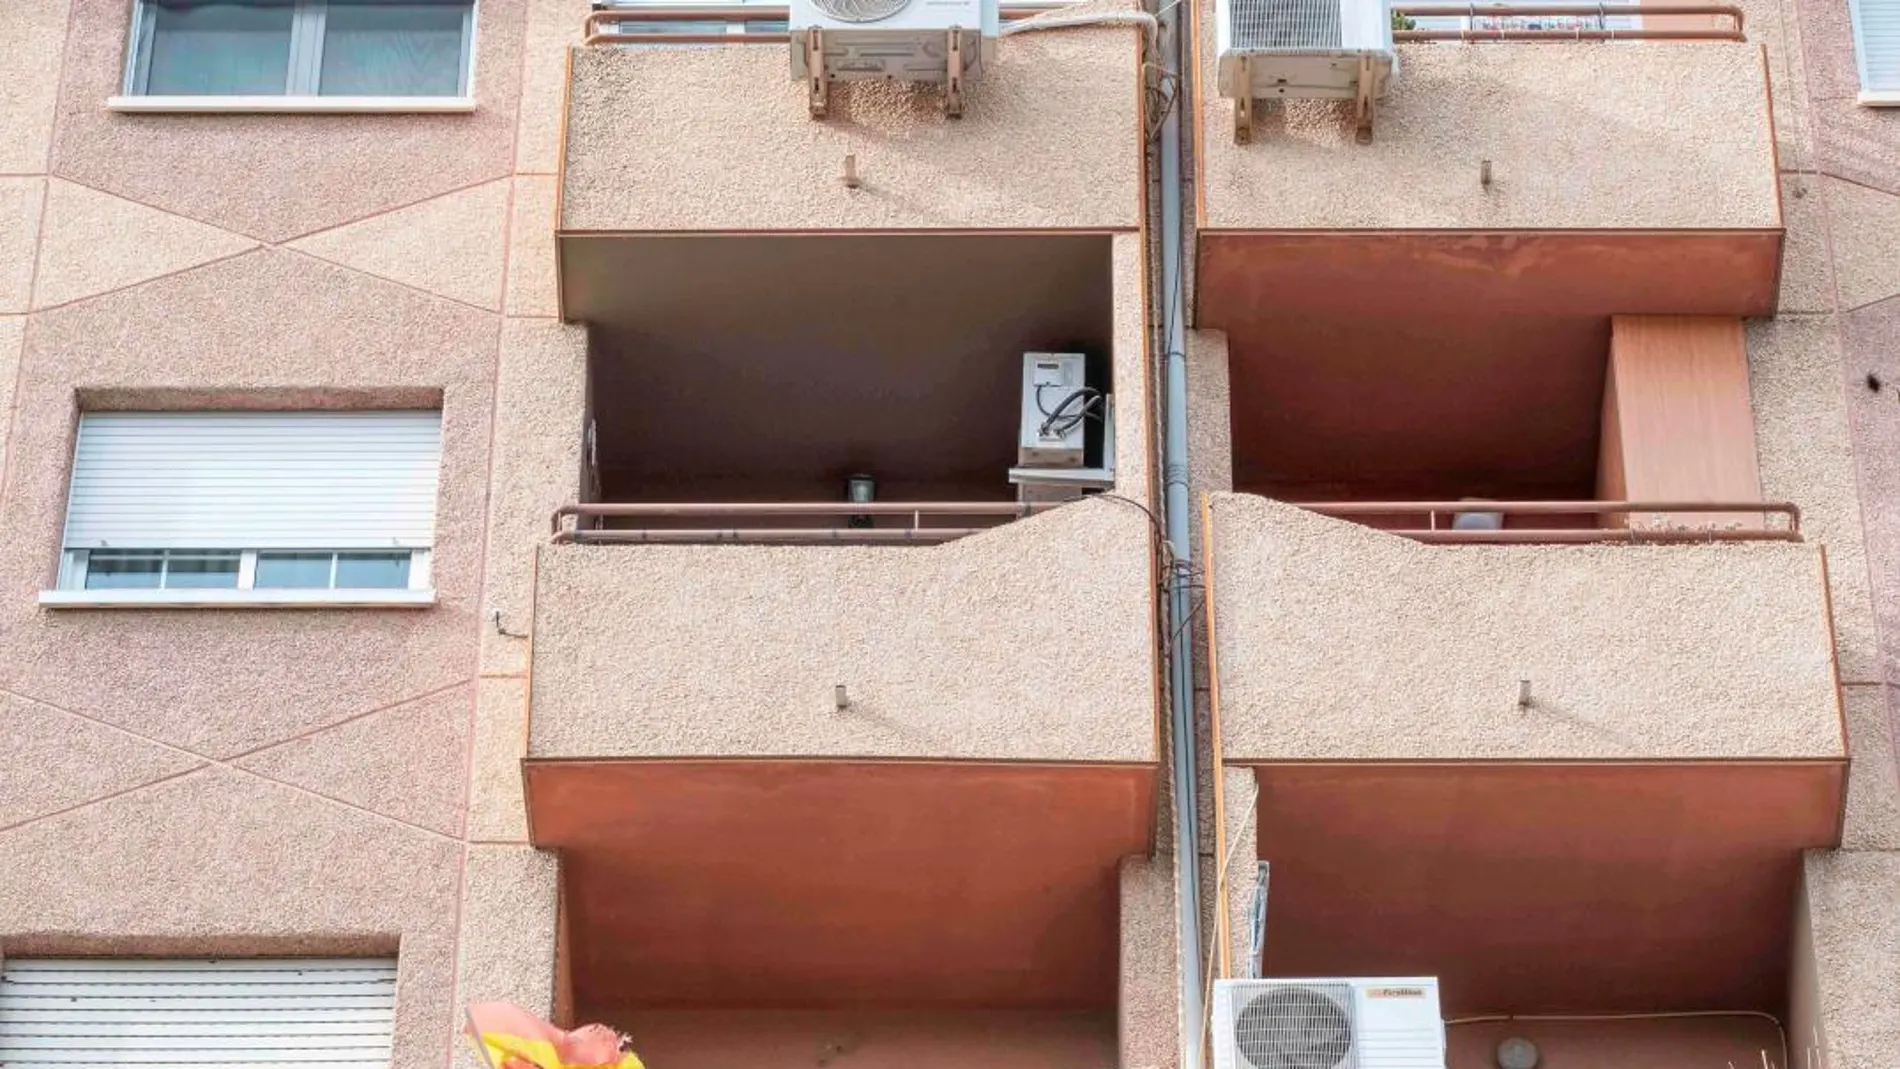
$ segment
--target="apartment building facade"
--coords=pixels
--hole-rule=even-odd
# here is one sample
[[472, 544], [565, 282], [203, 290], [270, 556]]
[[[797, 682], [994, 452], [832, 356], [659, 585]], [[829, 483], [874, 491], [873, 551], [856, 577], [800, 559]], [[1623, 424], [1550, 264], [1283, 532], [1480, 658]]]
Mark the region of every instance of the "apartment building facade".
[[[9, 1], [0, 7], [0, 524], [0, 1064], [469, 1065], [462, 1008], [487, 999], [623, 1028], [649, 1066], [1200, 1065], [1207, 979], [1255, 975], [1440, 977], [1451, 1067], [1491, 1066], [1502, 1038], [1530, 1038], [1552, 1066], [1886, 1066], [1900, 1051], [1900, 800], [1891, 730], [1899, 572], [1893, 298], [1900, 293], [1900, 120], [1882, 109], [1877, 25], [1843, 0], [1792, 0], [1629, 21], [1695, 31], [1684, 39], [1400, 42], [1398, 74], [1361, 144], [1351, 106], [1300, 101], [1241, 116], [1217, 89], [1214, 0], [1145, 17], [1129, 3], [1004, 11], [1013, 26], [947, 117], [941, 90], [791, 80], [779, 10], [591, 9], [587, 0]], [[1018, 492], [1025, 353], [1081, 353], [1095, 494]], [[1191, 651], [1198, 775], [1177, 777], [1169, 672]], [[1170, 327], [1186, 359], [1186, 469], [1168, 468]], [[1164, 165], [1181, 141], [1187, 235], [1171, 257]], [[1191, 536], [1170, 534], [1169, 483], [1192, 500]], [[1191, 809], [1195, 864], [1177, 860], [1177, 817]], [[1170, 322], [1167, 279], [1186, 275], [1185, 324]], [[1178, 24], [1191, 80], [1165, 77]]]

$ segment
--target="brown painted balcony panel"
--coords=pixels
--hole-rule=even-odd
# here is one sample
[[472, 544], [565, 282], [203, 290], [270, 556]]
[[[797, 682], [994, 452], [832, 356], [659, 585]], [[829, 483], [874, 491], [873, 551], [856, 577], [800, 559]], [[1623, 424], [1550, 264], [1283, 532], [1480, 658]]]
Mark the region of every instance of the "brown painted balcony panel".
[[[963, 118], [945, 118], [936, 91], [900, 85], [834, 84], [829, 119], [809, 118], [804, 87], [791, 79], [787, 44], [768, 43], [696, 48], [581, 47], [571, 53], [558, 232], [566, 233], [943, 229], [1135, 229], [1141, 221], [1143, 114], [1139, 29], [1125, 25], [1017, 34], [998, 42], [997, 58], [967, 90]], [[859, 188], [845, 187], [845, 156], [854, 156]]]
[[[1154, 766], [798, 761], [528, 761], [526, 771], [533, 843], [561, 852], [572, 1001], [591, 1019], [639, 1020], [660, 1010], [856, 1009], [1114, 1012], [1117, 991], [1122, 859], [1150, 851], [1156, 780]], [[1067, 1048], [1106, 1028], [1045, 1017], [1038, 1025], [1016, 1017], [1005, 1028]], [[687, 1053], [711, 1037], [676, 1036]], [[969, 1041], [967, 1018], [944, 1037]], [[676, 1017], [657, 1024], [675, 1031], [687, 1023]]]
[[[546, 545], [539, 550], [535, 587], [529, 752], [533, 758], [858, 757], [1142, 763], [1156, 761], [1155, 670], [1150, 519], [1130, 502], [1086, 500], [939, 545]], [[849, 705], [837, 708], [835, 687], [843, 685]]]
[[[1250, 495], [1215, 495], [1210, 502], [1210, 605], [1215, 633], [1223, 755], [1229, 762], [1442, 760], [1841, 761], [1845, 753], [1821, 547], [1813, 544], [1769, 542], [1651, 545], [1425, 545], [1382, 531]], [[1529, 680], [1530, 706], [1518, 706], [1521, 680]]]
[[[1824, 786], [1839, 781], [1842, 765], [1798, 762], [1598, 762], [1271, 763], [1255, 765], [1257, 854], [1272, 870], [1265, 966], [1269, 975], [1431, 975], [1440, 977], [1446, 1016], [1755, 1011], [1781, 1016], [1789, 990], [1795, 902], [1804, 850], [1834, 844], [1839, 802]], [[1710, 1052], [1609, 1062], [1563, 1059], [1566, 1065], [1620, 1064], [1649, 1069], [1704, 1063]], [[1229, 791], [1228, 804], [1239, 807], [1254, 799]]]

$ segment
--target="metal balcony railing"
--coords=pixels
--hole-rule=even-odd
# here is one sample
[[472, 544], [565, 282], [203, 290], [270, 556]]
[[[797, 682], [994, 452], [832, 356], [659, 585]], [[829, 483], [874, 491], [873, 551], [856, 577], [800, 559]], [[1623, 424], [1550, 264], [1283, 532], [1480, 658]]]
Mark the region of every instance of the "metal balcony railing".
[[[1745, 41], [1744, 11], [1734, 4], [1544, 3], [1449, 4], [1400, 2], [1391, 6], [1395, 19], [1416, 21], [1455, 19], [1464, 23], [1460, 28], [1395, 27], [1394, 40], [1401, 42], [1455, 41], [1472, 42], [1665, 41]], [[1643, 26], [1639, 21], [1660, 17], [1704, 17], [1710, 20], [1709, 26]], [[1563, 28], [1525, 27], [1523, 22], [1544, 19], [1574, 20]], [[1634, 25], [1612, 26], [1612, 20], [1637, 21]], [[1727, 19], [1732, 25], [1717, 25], [1717, 19]]]
[[[1380, 529], [1429, 544], [1549, 544], [1775, 542], [1802, 542], [1799, 507], [1789, 502], [1518, 501], [1468, 500], [1413, 502], [1332, 502], [1296, 503], [1297, 507], [1336, 518], [1395, 517], [1411, 518], [1414, 526]], [[1494, 529], [1454, 528], [1453, 517], [1460, 514], [1499, 514], [1508, 517], [1621, 517], [1626, 521], [1615, 526], [1525, 527]], [[1762, 527], [1731, 521], [1699, 525], [1670, 518], [1684, 514], [1761, 517]], [[1779, 525], [1769, 522], [1768, 517], [1780, 517]]]
[[[736, 543], [802, 545], [942, 544], [1017, 519], [1058, 507], [1062, 502], [788, 502], [780, 503], [674, 503], [570, 504], [557, 509], [552, 518], [552, 542], [595, 544], [713, 544]], [[788, 518], [834, 518], [840, 522], [834, 526], [671, 526], [604, 528], [566, 524], [570, 516], [576, 520], [627, 519], [654, 521], [765, 521]], [[850, 526], [853, 517], [865, 517], [865, 526]], [[968, 522], [981, 519], [997, 521], [986, 525]], [[944, 520], [962, 520], [957, 524], [936, 525]], [[892, 526], [871, 526], [881, 521]]]
[[[613, 45], [636, 44], [652, 45], [790, 43], [789, 31], [760, 31], [701, 33], [623, 32], [611, 28], [623, 23], [785, 23], [789, 18], [789, 8], [784, 5], [764, 5], [724, 7], [656, 4], [631, 4], [592, 11], [585, 19], [583, 39], [585, 45]], [[1004, 23], [1018, 21], [1068, 6], [1076, 0], [1057, 0], [1050, 2], [1003, 4], [998, 15]]]

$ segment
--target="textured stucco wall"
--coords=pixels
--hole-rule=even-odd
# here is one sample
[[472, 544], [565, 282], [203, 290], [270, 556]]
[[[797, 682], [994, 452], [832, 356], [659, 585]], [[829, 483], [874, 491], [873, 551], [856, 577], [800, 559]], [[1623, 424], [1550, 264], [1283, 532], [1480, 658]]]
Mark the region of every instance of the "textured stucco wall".
[[[1249, 495], [1216, 495], [1213, 500], [1214, 549], [1210, 563], [1220, 675], [1222, 745], [1227, 760], [1294, 759], [1828, 758], [1844, 754], [1818, 550], [1807, 545], [1432, 547]], [[1518, 679], [1532, 680], [1533, 707], [1517, 708]]]
[[[263, 250], [34, 316], [21, 362], [8, 493], [0, 514], [11, 536], [0, 555], [0, 687], [223, 758], [443, 688], [472, 676], [496, 325], [489, 316], [291, 252]], [[131, 408], [388, 403], [440, 394], [443, 414], [443, 458], [433, 571], [440, 604], [420, 613], [46, 612], [36, 605], [37, 592], [52, 583], [58, 559], [79, 393]]]
[[[570, 231], [757, 230], [1003, 227], [1121, 229], [1139, 226], [1142, 130], [1137, 29], [1097, 27], [1023, 34], [1001, 41], [995, 65], [967, 88], [964, 118], [946, 119], [934, 92], [877, 84], [833, 86], [832, 116], [821, 123], [808, 118], [803, 87], [791, 80], [784, 45], [636, 51], [599, 48], [575, 50], [566, 140], [562, 228]], [[841, 183], [845, 155], [855, 154], [863, 188], [848, 191]], [[660, 169], [652, 165], [656, 151], [685, 145]]]
[[[497, 638], [494, 679], [476, 678], [484, 587], [492, 584], [525, 627], [531, 542], [544, 536], [548, 493], [538, 474], [578, 455], [578, 431], [560, 427], [561, 375], [579, 373], [582, 332], [553, 321], [553, 177], [566, 45], [577, 38], [586, 5], [569, 0], [482, 0], [474, 114], [423, 116], [169, 116], [112, 114], [132, 4], [117, 0], [23, 0], [0, 10], [0, 301], [0, 524], [10, 533], [0, 563], [0, 805], [0, 953], [298, 954], [400, 953], [396, 1069], [470, 1064], [457, 1034], [462, 1000], [497, 996], [544, 1009], [552, 990], [554, 859], [521, 846], [518, 776], [526, 686]], [[115, 407], [442, 405], [445, 432], [434, 573], [440, 604], [424, 611], [48, 612], [35, 599], [55, 573], [76, 411], [81, 404]], [[485, 764], [471, 792], [471, 751], [500, 752]], [[508, 393], [507, 434], [493, 426], [499, 391]]]
[[59, 67], [72, 0], [13, 0], [0, 6], [0, 39], [9, 43], [0, 53], [0, 175], [30, 175], [46, 170], [59, 82], [48, 75]]
[[[534, 624], [530, 752], [537, 757], [704, 755], [917, 756], [980, 759], [1147, 761], [1156, 759], [1149, 520], [1129, 503], [1087, 500], [937, 547], [549, 546], [540, 550]], [[833, 686], [847, 686], [850, 708], [835, 709]]]
[[72, 0], [69, 39], [59, 85], [53, 172], [72, 181], [262, 240], [281, 241], [509, 175], [514, 148], [515, 112], [521, 77], [523, 22], [528, 0], [481, 0], [473, 90], [479, 106], [471, 115], [261, 115], [227, 116], [119, 114], [104, 110], [105, 101], [120, 91], [131, 6], [123, 0]]
[[1121, 901], [1118, 1006], [1120, 1065], [1123, 1069], [1170, 1069], [1179, 1061], [1180, 1025], [1178, 938], [1174, 868], [1169, 857], [1124, 859], [1120, 872]]
[[1115, 234], [1111, 240], [1112, 314], [1112, 353], [1115, 397], [1116, 461], [1115, 493], [1152, 505], [1152, 461], [1156, 455], [1151, 434], [1153, 406], [1149, 399], [1153, 376], [1148, 348], [1148, 292], [1141, 234], [1132, 232]]
[[[554, 219], [567, 49], [578, 41], [586, 0], [481, 0], [474, 114], [415, 116], [173, 116], [112, 114], [131, 7], [125, 0], [3, 0], [0, 8], [0, 308], [0, 644], [0, 953], [400, 953], [395, 1069], [473, 1065], [458, 1032], [463, 1003], [492, 996], [545, 1011], [555, 1006], [556, 860], [526, 847], [518, 762], [526, 750], [527, 642], [495, 630], [532, 628], [533, 570], [550, 511], [577, 491], [586, 329], [555, 320]], [[1123, 492], [1144, 498], [1149, 475], [1135, 30], [1123, 28], [1032, 35], [1015, 41], [961, 123], [945, 123], [929, 99], [841, 89], [836, 120], [811, 124], [778, 48], [669, 53], [660, 65], [710, 63], [761, 91], [728, 93], [669, 78], [652, 84], [665, 105], [633, 159], [643, 182], [666, 178], [653, 203], [691, 204], [705, 226], [1071, 226], [1114, 229], [1115, 341]], [[81, 402], [122, 407], [443, 405], [445, 437], [434, 568], [439, 604], [425, 611], [42, 611], [34, 599], [54, 576], [76, 411]], [[994, 536], [1022, 553], [938, 553], [947, 628], [888, 629], [879, 641], [933, 651], [922, 679], [901, 659], [824, 646], [802, 611], [775, 615], [786, 671], [814, 663], [818, 719], [830, 716], [831, 656], [874, 672], [915, 707], [889, 723], [868, 700], [839, 747], [939, 756], [964, 747], [1008, 756], [1054, 743], [1036, 718], [1065, 722], [1050, 756], [1153, 757], [1148, 522], [1133, 508], [1102, 503], [1042, 524], [1060, 532], [1038, 549], [1032, 523]], [[1045, 691], [995, 699], [974, 743], [936, 696], [1011, 677], [1022, 651], [990, 636], [997, 615], [1070, 655]], [[1160, 1016], [1126, 1022], [1166, 1063], [1174, 1044], [1171, 898], [1132, 929]], [[678, 153], [651, 167], [656, 137], [675, 145], [679, 121], [722, 123], [726, 158]], [[931, 581], [905, 564], [865, 606], [896, 605]], [[845, 151], [857, 152], [867, 187], [846, 200], [835, 179]], [[863, 593], [855, 567], [819, 579], [793, 571], [789, 581]], [[1069, 607], [1046, 621], [1031, 619], [1053, 573]], [[1052, 174], [1035, 146], [1056, 144], [1086, 163]], [[704, 616], [699, 588], [680, 585], [681, 611]], [[902, 730], [946, 723], [947, 743]], [[611, 125], [632, 114], [621, 97], [601, 117]], [[753, 596], [742, 568], [727, 606]]]
[[336, 805], [310, 789], [273, 781], [238, 768], [191, 760], [190, 771], [128, 793], [46, 817], [0, 836], [7, 863], [0, 867], [0, 950], [14, 954], [302, 954], [400, 953], [394, 1061], [398, 1067], [443, 1065], [452, 1033], [456, 935], [454, 918], [461, 846], [450, 836], [359, 808]]
[[[1401, 45], [1399, 75], [1392, 93], [1379, 107], [1373, 144], [1355, 144], [1349, 106], [1315, 101], [1257, 107], [1253, 143], [1238, 146], [1233, 139], [1232, 102], [1219, 97], [1213, 82], [1212, 4], [1202, 3], [1202, 227], [1212, 229], [1388, 228], [1400, 229], [1751, 228], [1779, 226], [1772, 139], [1761, 48], [1753, 43], [1681, 43], [1440, 46]], [[1479, 182], [1480, 160], [1492, 162], [1493, 183], [1487, 190]]]
[[1198, 330], [1189, 332], [1187, 358], [1188, 410], [1188, 439], [1191, 482], [1196, 492], [1196, 509], [1199, 494], [1233, 490], [1233, 461], [1231, 439], [1231, 395], [1227, 336], [1221, 331]]
[[[0, 754], [0, 847], [10, 861], [0, 883], [0, 940], [12, 953], [401, 953], [396, 1066], [441, 1066], [451, 1043], [468, 738], [495, 341], [493, 316], [288, 250], [259, 250], [33, 314], [21, 357], [1, 523], [13, 534], [0, 558], [0, 715], [9, 745]], [[56, 564], [78, 401], [134, 407], [406, 403], [440, 397], [445, 417], [435, 576], [442, 603], [426, 612], [47, 612], [35, 604]]]
[[[1804, 0], [1783, 6], [1780, 20], [1750, 4], [1751, 22], [1775, 28], [1781, 45], [1776, 99], [1787, 223], [1780, 317], [1750, 328], [1749, 352], [1765, 491], [1790, 494], [1807, 509], [1807, 526], [1828, 544], [1850, 744], [1853, 755], [1841, 851], [1808, 855], [1803, 906], [1812, 936], [1797, 930], [1789, 1025], [1792, 1051], [1820, 1050], [1814, 1063], [1840, 1069], [1893, 1065], [1900, 1057], [1900, 1019], [1883, 991], [1896, 983], [1900, 882], [1900, 781], [1896, 778], [1893, 718], [1900, 678], [1900, 461], [1900, 411], [1894, 390], [1900, 371], [1900, 112], [1861, 107], [1848, 0]], [[1803, 998], [1812, 972], [1813, 998]]]
[[[1900, 853], [1839, 851], [1810, 853], [1806, 858], [1804, 895], [1812, 933], [1811, 950], [1815, 964], [1820, 1039], [1827, 1052], [1820, 1064], [1832, 1069], [1873, 1069], [1894, 1064], [1896, 1051], [1900, 1051], [1900, 1003], [1891, 994], [1900, 984]], [[1790, 1035], [1790, 1045], [1796, 1049], [1815, 1037]]]
[[[505, 1001], [547, 1018], [554, 1013], [556, 993], [556, 933], [559, 911], [559, 863], [554, 855], [518, 845], [481, 845], [469, 847], [460, 915], [461, 942], [455, 972], [457, 1010], [476, 1001]], [[484, 1062], [469, 1043], [458, 1043], [453, 1064], [460, 1069], [485, 1069]]]

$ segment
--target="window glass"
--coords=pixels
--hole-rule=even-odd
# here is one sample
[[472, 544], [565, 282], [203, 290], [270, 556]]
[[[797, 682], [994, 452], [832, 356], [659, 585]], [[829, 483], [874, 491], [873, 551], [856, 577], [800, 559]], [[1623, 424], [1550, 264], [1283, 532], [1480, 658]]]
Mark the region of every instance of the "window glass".
[[276, 553], [258, 553], [254, 579], [255, 588], [325, 588], [329, 586], [333, 553]]
[[445, 3], [368, 3], [331, 0], [325, 20], [319, 92], [323, 95], [406, 96], [455, 96], [462, 92], [466, 5]]
[[407, 553], [393, 554], [338, 554], [335, 586], [340, 589], [400, 589], [408, 587], [411, 556]]
[[162, 580], [164, 560], [160, 553], [107, 552], [95, 550], [89, 554], [85, 579], [86, 589], [112, 589], [159, 588]]
[[167, 556], [166, 564], [165, 587], [169, 589], [188, 588], [236, 588], [238, 581], [240, 554], [236, 552], [223, 553], [172, 553]]
[[365, 96], [455, 97], [465, 94], [475, 0], [140, 0], [127, 92], [146, 95]]
[[199, 3], [170, 0], [152, 5], [144, 92], [157, 95], [276, 95], [286, 93], [294, 9], [288, 2]]

